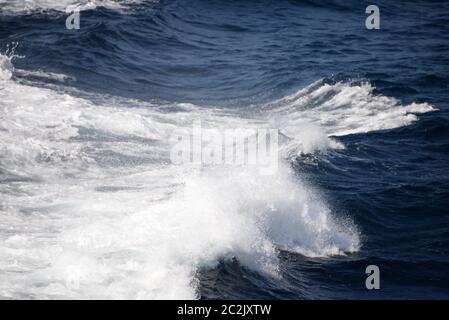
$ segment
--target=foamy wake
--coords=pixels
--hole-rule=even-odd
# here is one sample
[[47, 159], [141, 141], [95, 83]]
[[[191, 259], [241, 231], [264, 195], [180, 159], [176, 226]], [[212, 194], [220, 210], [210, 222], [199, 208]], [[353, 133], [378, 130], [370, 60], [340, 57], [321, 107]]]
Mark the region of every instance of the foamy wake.
[[[11, 79], [12, 66], [1, 56], [0, 107], [0, 213], [0, 298], [196, 298], [198, 285], [196, 275], [198, 267], [213, 267], [219, 259], [235, 258], [245, 266], [269, 276], [278, 277], [278, 250], [282, 249], [314, 257], [323, 257], [357, 251], [360, 246], [359, 235], [355, 226], [348, 222], [339, 221], [317, 191], [294, 174], [290, 168], [287, 156], [281, 163], [276, 175], [262, 176], [255, 168], [218, 166], [201, 169], [171, 165], [168, 157], [173, 129], [188, 129], [194, 120], [201, 119], [204, 127], [254, 127], [274, 116], [289, 139], [285, 146], [286, 150], [294, 153], [324, 152], [330, 148], [343, 146], [328, 136], [398, 127], [416, 121], [416, 113], [431, 111], [431, 106], [424, 104], [403, 105], [391, 98], [374, 95], [369, 84], [359, 86], [341, 83], [334, 85], [316, 83], [292, 96], [266, 106], [257, 117], [244, 117], [235, 111], [227, 112], [185, 104], [177, 105], [173, 112], [158, 112], [159, 106], [141, 102], [115, 99], [101, 105], [54, 90], [20, 84]], [[129, 104], [141, 106], [129, 109]]]
[[67, 8], [77, 8], [81, 11], [96, 9], [98, 7], [102, 7], [113, 10], [121, 10], [135, 4], [140, 4], [143, 0], [0, 0], [0, 13], [13, 14], [27, 14], [35, 12], [41, 12], [51, 10], [62, 12], [65, 12]]

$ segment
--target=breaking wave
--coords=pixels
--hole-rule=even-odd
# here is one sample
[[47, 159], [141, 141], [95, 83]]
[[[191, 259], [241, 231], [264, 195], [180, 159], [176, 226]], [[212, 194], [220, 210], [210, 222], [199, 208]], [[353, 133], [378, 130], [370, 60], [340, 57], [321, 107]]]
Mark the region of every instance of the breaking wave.
[[[354, 224], [332, 213], [332, 208], [315, 188], [290, 169], [292, 157], [344, 147], [337, 137], [342, 135], [395, 128], [413, 123], [418, 114], [434, 110], [429, 104], [402, 105], [396, 99], [374, 94], [370, 84], [316, 82], [292, 95], [262, 106], [251, 115], [188, 104], [166, 105], [121, 99], [104, 99], [102, 104], [59, 90], [26, 85], [11, 79], [13, 68], [9, 58], [0, 55], [0, 148], [1, 228], [0, 270], [9, 274], [0, 283], [0, 297], [9, 298], [197, 298], [197, 274], [198, 267], [212, 267], [221, 259], [236, 259], [245, 266], [273, 277], [278, 277], [278, 251], [285, 250], [311, 257], [323, 257], [357, 252], [361, 245], [359, 232]], [[256, 127], [275, 118], [280, 132], [288, 138], [282, 147], [289, 152], [281, 157], [277, 174], [268, 177], [246, 166], [197, 168], [171, 165], [169, 157], [172, 132], [176, 129], [188, 130], [196, 119], [201, 119], [204, 127]]]

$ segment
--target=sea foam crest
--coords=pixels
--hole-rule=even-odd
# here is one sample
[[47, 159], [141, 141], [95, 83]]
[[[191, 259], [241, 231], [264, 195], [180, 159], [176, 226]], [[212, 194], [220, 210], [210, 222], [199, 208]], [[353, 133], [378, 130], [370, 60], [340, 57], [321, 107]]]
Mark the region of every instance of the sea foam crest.
[[0, 0], [0, 7], [2, 8], [2, 12], [8, 14], [28, 14], [32, 12], [41, 12], [51, 10], [62, 12], [65, 12], [67, 8], [77, 8], [81, 11], [89, 10], [93, 10], [99, 7], [102, 7], [113, 10], [121, 10], [131, 5], [142, 3], [142, 0], [124, 0], [120, 1], [112, 0]]
[[392, 129], [411, 124], [419, 119], [416, 115], [437, 110], [428, 103], [412, 103], [408, 105], [402, 105], [400, 101], [394, 98], [373, 93], [375, 88], [368, 82], [360, 83], [351, 83], [339, 82], [331, 85], [320, 80], [295, 93], [267, 105], [266, 110], [286, 120], [285, 132], [294, 134], [297, 127], [301, 127], [301, 123], [305, 121], [320, 126], [327, 135], [338, 136], [381, 130]]

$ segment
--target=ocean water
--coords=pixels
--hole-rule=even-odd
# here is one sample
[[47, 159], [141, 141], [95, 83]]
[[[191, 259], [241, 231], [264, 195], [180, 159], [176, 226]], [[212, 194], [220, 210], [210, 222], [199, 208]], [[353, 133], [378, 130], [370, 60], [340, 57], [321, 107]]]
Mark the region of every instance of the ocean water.
[[[294, 0], [288, 1], [156, 0], [0, 0], [0, 298], [5, 299], [217, 299], [386, 299], [449, 299], [449, 1], [340, 1]], [[170, 160], [174, 130], [188, 131], [198, 119], [205, 128], [255, 128], [272, 125], [289, 141], [283, 144], [278, 169], [273, 175], [264, 175], [250, 166], [204, 166], [174, 165]], [[365, 8], [371, 3], [380, 7], [380, 30], [365, 29]], [[376, 264], [380, 270], [381, 290], [365, 289], [365, 267]], [[68, 5], [80, 7], [80, 30], [67, 30]]]

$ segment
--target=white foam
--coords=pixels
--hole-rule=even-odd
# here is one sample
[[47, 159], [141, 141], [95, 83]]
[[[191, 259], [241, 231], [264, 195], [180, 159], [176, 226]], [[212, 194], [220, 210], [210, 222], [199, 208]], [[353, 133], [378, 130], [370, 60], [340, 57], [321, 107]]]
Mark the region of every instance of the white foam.
[[[316, 190], [293, 173], [287, 158], [281, 159], [279, 171], [273, 176], [262, 176], [255, 168], [218, 166], [200, 169], [169, 164], [170, 136], [174, 129], [189, 130], [194, 121], [201, 119], [203, 127], [256, 127], [272, 116], [278, 117], [281, 132], [287, 132], [286, 149], [298, 155], [343, 146], [328, 136], [409, 124], [416, 119], [407, 119], [407, 114], [430, 111], [432, 107], [421, 104], [402, 106], [392, 98], [373, 95], [370, 85], [355, 86], [341, 83], [333, 86], [316, 84], [295, 95], [269, 105], [256, 117], [244, 117], [236, 111], [223, 111], [191, 105], [180, 105], [184, 111], [168, 113], [158, 112], [157, 106], [141, 102], [141, 107], [129, 108], [126, 101], [112, 100], [101, 105], [55, 90], [22, 85], [6, 77], [0, 84], [0, 175], [5, 182], [0, 184], [2, 217], [0, 224], [0, 298], [196, 298], [198, 285], [195, 275], [199, 267], [214, 266], [219, 259], [237, 258], [243, 265], [270, 276], [278, 277], [278, 249], [288, 250], [312, 257], [323, 257], [357, 251], [360, 246], [359, 233], [352, 223], [338, 221], [331, 212], [331, 208]], [[381, 125], [375, 125], [375, 119], [384, 119]]]
[[102, 7], [113, 10], [120, 10], [125, 8], [130, 5], [136, 4], [140, 4], [142, 0], [124, 0], [120, 1], [114, 0], [0, 0], [0, 6], [1, 10], [0, 13], [13, 14], [27, 14], [32, 12], [41, 11], [53, 10], [65, 13], [67, 8], [77, 8], [81, 11], [92, 10], [98, 7]]
[[9, 57], [0, 54], [0, 81], [2, 81], [10, 79], [12, 75], [13, 71], [13, 66]]
[[396, 128], [412, 124], [419, 118], [415, 115], [437, 110], [427, 103], [413, 103], [409, 105], [402, 105], [396, 98], [373, 94], [374, 89], [370, 83], [354, 84], [341, 82], [334, 84], [325, 84], [320, 80], [292, 95], [279, 100], [266, 107], [273, 114], [286, 119], [285, 132], [294, 135], [297, 129], [304, 121], [320, 126], [329, 135], [337, 136]]

